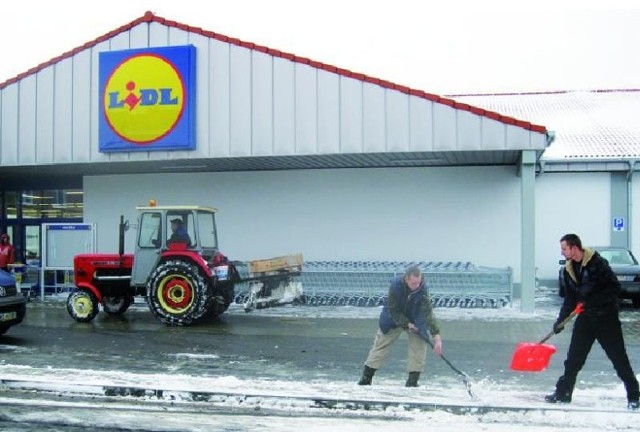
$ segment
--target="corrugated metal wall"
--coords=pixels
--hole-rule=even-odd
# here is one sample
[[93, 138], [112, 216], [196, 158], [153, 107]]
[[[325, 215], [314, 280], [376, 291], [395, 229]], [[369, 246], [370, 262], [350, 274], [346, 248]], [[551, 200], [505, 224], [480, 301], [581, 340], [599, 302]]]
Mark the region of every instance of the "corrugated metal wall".
[[[268, 54], [153, 22], [140, 24], [88, 49], [83, 50], [0, 90], [0, 164], [6, 166], [42, 164], [158, 160], [244, 156], [273, 156], [315, 154], [422, 151], [490, 150], [545, 148], [544, 135], [421, 98]], [[103, 154], [98, 152], [98, 52], [157, 46], [172, 46], [191, 44], [197, 47], [197, 133], [197, 149], [193, 151], [117, 153]]]

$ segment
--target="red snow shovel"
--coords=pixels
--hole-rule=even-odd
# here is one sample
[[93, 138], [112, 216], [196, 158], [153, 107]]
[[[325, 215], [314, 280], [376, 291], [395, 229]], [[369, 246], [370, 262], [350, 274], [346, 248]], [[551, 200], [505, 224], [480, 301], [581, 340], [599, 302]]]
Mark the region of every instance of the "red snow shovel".
[[[530, 343], [524, 342], [517, 345], [513, 355], [510, 367], [512, 370], [536, 372], [542, 371], [547, 368], [551, 357], [556, 351], [555, 346], [543, 343], [556, 333], [552, 330], [539, 343]], [[563, 327], [577, 315], [583, 311], [583, 304], [579, 302], [576, 307], [566, 319], [560, 323], [560, 327]]]

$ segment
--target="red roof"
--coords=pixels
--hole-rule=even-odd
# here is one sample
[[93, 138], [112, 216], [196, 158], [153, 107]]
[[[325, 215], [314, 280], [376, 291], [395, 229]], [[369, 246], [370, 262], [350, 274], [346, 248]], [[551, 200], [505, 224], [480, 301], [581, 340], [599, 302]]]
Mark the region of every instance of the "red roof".
[[517, 126], [535, 132], [546, 133], [546, 127], [479, 108], [447, 98], [380, 79], [295, 55], [227, 36], [214, 32], [172, 21], [155, 15], [148, 10], [143, 16], [82, 45], [49, 60], [0, 84], [0, 90], [65, 59], [71, 57], [80, 52], [112, 38], [121, 33], [125, 32], [142, 23], [150, 23], [154, 22], [171, 27], [249, 49], [263, 52], [275, 57], [280, 57], [295, 62], [308, 65], [312, 67], [361, 81], [373, 84], [438, 103], [444, 104], [456, 109], [463, 110], [507, 124]]

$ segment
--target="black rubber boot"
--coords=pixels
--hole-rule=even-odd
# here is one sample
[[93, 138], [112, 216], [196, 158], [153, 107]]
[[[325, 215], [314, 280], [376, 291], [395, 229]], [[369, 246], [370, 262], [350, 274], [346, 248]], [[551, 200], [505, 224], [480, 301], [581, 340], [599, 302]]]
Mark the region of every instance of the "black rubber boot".
[[[627, 399], [629, 403], [629, 408], [634, 410], [638, 409], [638, 402], [640, 399], [640, 392], [639, 385], [637, 380], [634, 375], [633, 379], [624, 383], [626, 389], [627, 395]], [[630, 407], [635, 404], [636, 408]]]
[[560, 394], [556, 392], [550, 394], [545, 396], [544, 400], [549, 403], [570, 403], [572, 398], [571, 394]]
[[362, 375], [359, 382], [358, 381], [358, 385], [371, 385], [373, 376], [374, 376], [376, 369], [370, 368], [371, 367], [365, 365], [363, 371]]
[[409, 372], [409, 375], [405, 385], [407, 387], [418, 387], [418, 380], [420, 376], [420, 372]]
[[574, 382], [568, 380], [564, 377], [560, 377], [557, 383], [555, 392], [545, 396], [545, 401], [549, 403], [570, 403], [572, 399], [572, 395], [574, 384]]

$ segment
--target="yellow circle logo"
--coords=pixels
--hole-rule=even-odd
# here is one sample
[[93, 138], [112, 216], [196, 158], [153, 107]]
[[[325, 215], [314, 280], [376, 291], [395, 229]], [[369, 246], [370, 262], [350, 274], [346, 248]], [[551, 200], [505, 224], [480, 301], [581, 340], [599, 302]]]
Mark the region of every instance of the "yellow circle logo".
[[113, 131], [122, 138], [136, 144], [147, 144], [152, 143], [164, 137], [172, 131], [181, 118], [185, 105], [185, 88], [183, 80], [177, 69], [170, 61], [159, 55], [146, 53], [128, 58], [116, 67], [106, 82], [103, 98], [104, 110], [107, 122]]

